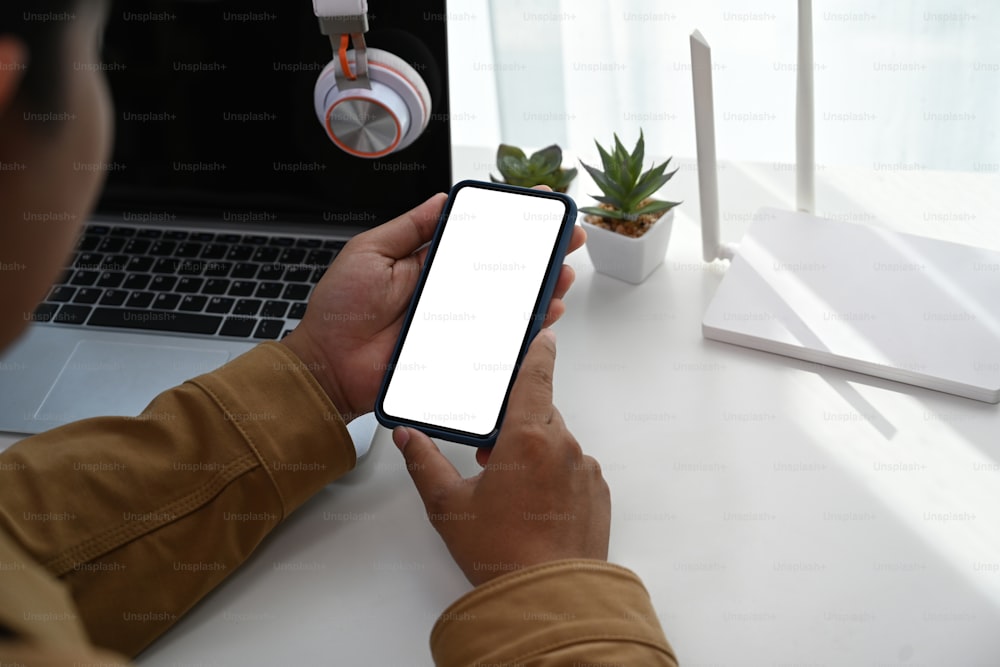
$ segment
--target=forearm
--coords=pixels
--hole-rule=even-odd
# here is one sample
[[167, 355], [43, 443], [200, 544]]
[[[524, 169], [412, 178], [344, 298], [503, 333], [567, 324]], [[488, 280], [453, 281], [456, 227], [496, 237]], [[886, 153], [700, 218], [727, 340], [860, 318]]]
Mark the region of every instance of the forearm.
[[279, 344], [264, 344], [221, 369], [162, 394], [137, 418], [102, 418], [76, 423], [24, 441], [1, 455], [7, 479], [0, 489], [0, 528], [68, 586], [90, 637], [97, 644], [132, 656], [160, 634], [239, 565], [276, 525], [320, 488], [355, 465], [354, 449], [342, 420], [317, 383], [291, 352]]
[[574, 560], [555, 562], [502, 576], [478, 587], [445, 610], [431, 634], [431, 645], [435, 663], [441, 667], [476, 664], [513, 664], [529, 667], [553, 667], [574, 664], [610, 664], [676, 667], [677, 661], [663, 633], [648, 595], [638, 578], [628, 570], [599, 561]]

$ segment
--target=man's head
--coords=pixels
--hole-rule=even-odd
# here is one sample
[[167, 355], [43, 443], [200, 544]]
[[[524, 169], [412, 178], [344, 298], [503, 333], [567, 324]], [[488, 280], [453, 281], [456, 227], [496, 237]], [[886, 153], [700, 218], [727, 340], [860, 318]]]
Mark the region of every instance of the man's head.
[[70, 254], [80, 227], [92, 208], [103, 180], [102, 164], [107, 161], [112, 133], [110, 102], [99, 61], [99, 41], [104, 20], [105, 0], [3, 0], [0, 10], [0, 349], [7, 346], [29, 323], [36, 304], [42, 300]]

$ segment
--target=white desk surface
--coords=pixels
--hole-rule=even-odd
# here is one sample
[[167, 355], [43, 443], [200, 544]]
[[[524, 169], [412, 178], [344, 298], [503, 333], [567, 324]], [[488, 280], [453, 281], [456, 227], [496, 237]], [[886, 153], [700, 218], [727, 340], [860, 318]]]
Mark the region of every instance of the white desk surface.
[[[666, 192], [682, 199], [665, 264], [638, 287], [594, 273], [584, 250], [569, 259], [578, 276], [560, 325], [555, 400], [584, 448], [601, 462], [614, 499], [610, 559], [636, 570], [646, 582], [668, 637], [685, 666], [1000, 665], [1000, 407], [702, 339], [700, 321], [725, 268], [701, 262], [696, 175], [688, 160]], [[360, 468], [323, 491], [271, 537], [248, 563], [138, 660], [141, 665], [429, 665], [428, 634], [438, 614], [469, 587], [430, 525], [387, 431], [382, 430]], [[1000, 175], [821, 168], [816, 176], [819, 214], [1000, 249]], [[722, 164], [720, 178], [723, 237], [736, 242], [759, 205], [792, 207], [793, 173], [787, 166]], [[485, 178], [492, 169], [492, 150], [457, 149], [455, 178]], [[469, 447], [445, 444], [445, 453], [465, 472], [478, 471]]]

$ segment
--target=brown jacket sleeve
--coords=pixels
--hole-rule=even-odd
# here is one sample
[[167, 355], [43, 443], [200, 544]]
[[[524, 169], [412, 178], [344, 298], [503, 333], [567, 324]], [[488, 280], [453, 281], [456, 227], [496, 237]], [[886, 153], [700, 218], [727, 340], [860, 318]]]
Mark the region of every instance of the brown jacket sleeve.
[[431, 650], [438, 667], [455, 667], [471, 665], [515, 665], [527, 667], [552, 667], [569, 665], [676, 666], [677, 662], [672, 649], [666, 640], [647, 592], [636, 575], [621, 567], [593, 560], [568, 560], [538, 566], [501, 576], [475, 589], [449, 607], [440, 617], [431, 634]]
[[[77, 615], [93, 644], [133, 656], [166, 630], [217, 584], [237, 568], [276, 525], [331, 480], [352, 469], [357, 459], [347, 429], [329, 399], [295, 355], [279, 343], [265, 343], [221, 368], [159, 395], [138, 418], [99, 418], [72, 424], [23, 441], [0, 455], [0, 532], [53, 575], [62, 579], [77, 608], [65, 607], [63, 615]], [[73, 645], [71, 623], [64, 623], [67, 632], [53, 631], [55, 616], [25, 614], [16, 606], [18, 591], [4, 589], [0, 617], [7, 629], [26, 637], [55, 635]], [[40, 578], [36, 572], [20, 578], [27, 585]]]
[[[355, 466], [355, 451], [340, 416], [300, 360], [283, 346], [269, 342], [220, 369], [162, 394], [137, 418], [101, 418], [73, 424], [23, 441], [0, 455], [0, 662], [29, 665], [117, 664], [120, 659], [88, 643], [132, 656], [155, 639], [244, 561], [271, 529], [324, 485]], [[473, 591], [455, 603], [440, 619], [430, 639], [435, 660], [443, 666], [481, 664], [562, 665], [571, 664], [676, 665], [640, 580], [627, 570], [594, 561], [564, 561], [505, 575]]]

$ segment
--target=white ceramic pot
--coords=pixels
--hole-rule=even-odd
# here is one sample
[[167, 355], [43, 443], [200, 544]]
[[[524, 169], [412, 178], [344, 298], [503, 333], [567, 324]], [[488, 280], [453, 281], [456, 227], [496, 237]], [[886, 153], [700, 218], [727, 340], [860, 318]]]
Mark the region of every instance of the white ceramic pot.
[[674, 218], [674, 209], [670, 209], [653, 224], [643, 236], [636, 238], [628, 237], [586, 222], [584, 214], [580, 214], [580, 224], [586, 229], [588, 236], [586, 245], [589, 256], [597, 271], [630, 283], [638, 284], [644, 281], [664, 260], [669, 242]]

